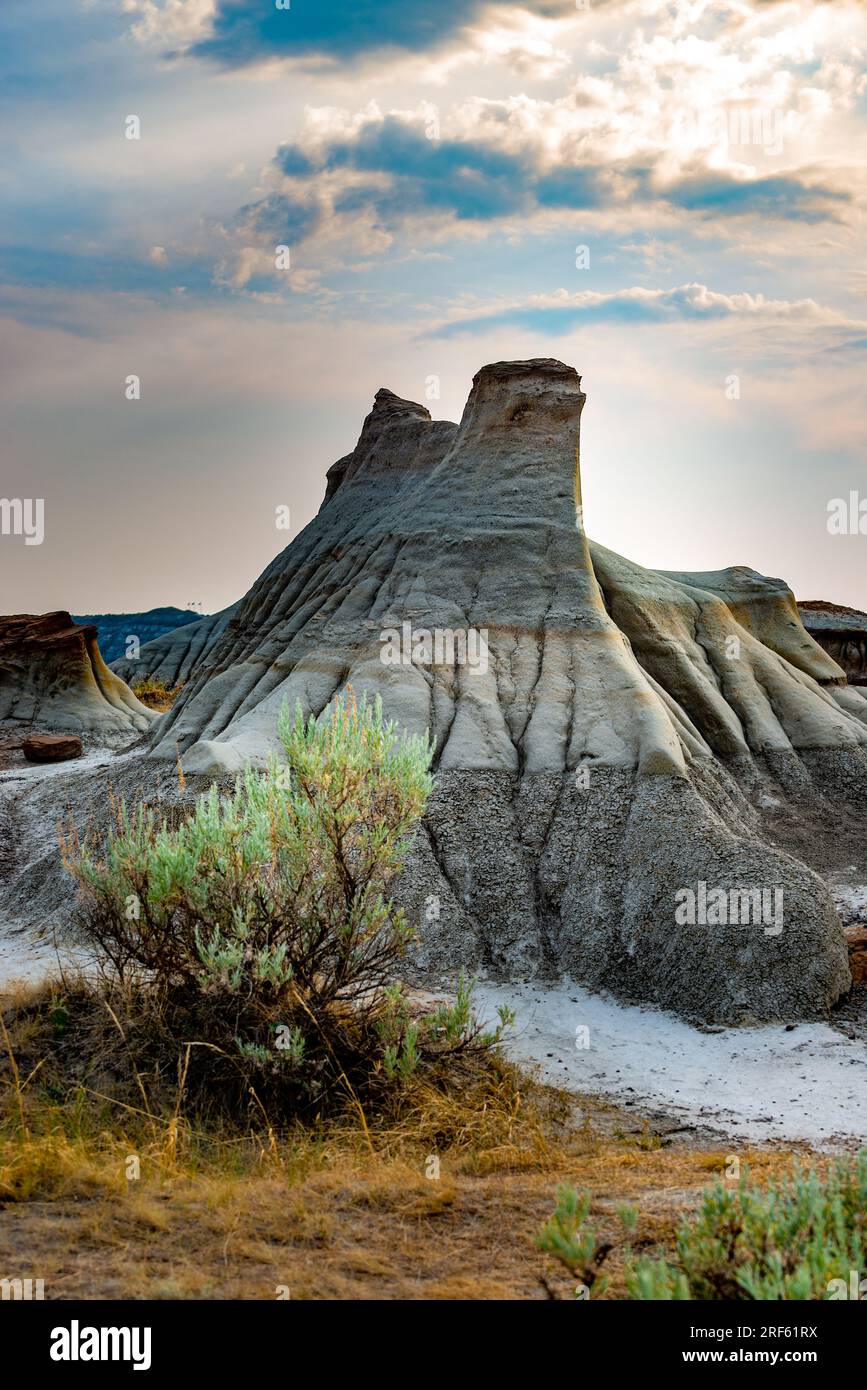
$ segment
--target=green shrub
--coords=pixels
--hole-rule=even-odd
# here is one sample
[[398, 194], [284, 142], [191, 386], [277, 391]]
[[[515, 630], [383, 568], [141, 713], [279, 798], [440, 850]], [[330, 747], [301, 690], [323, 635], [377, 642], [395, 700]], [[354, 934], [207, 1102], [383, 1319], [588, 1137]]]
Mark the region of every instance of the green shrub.
[[[719, 1181], [705, 1192], [699, 1211], [683, 1218], [676, 1235], [676, 1254], [671, 1259], [643, 1257], [627, 1264], [627, 1287], [631, 1298], [639, 1300], [821, 1300], [842, 1296], [839, 1289], [849, 1287], [851, 1270], [864, 1277], [867, 1251], [867, 1149], [856, 1156], [835, 1161], [824, 1176], [798, 1169], [789, 1177], [760, 1188], [745, 1174], [736, 1186]], [[586, 1224], [589, 1202], [566, 1187], [560, 1191], [555, 1215], [544, 1229], [539, 1243], [586, 1282], [587, 1269], [597, 1269], [614, 1245], [599, 1246]]]
[[381, 703], [356, 705], [351, 693], [337, 701], [329, 719], [291, 719], [285, 706], [278, 727], [287, 762], [272, 761], [265, 772], [246, 771], [227, 795], [212, 787], [174, 829], [144, 805], [131, 814], [122, 805], [102, 858], [65, 847], [67, 866], [81, 889], [80, 929], [105, 966], [108, 989], [127, 1000], [123, 1031], [140, 1065], [166, 1070], [171, 1053], [190, 1043], [184, 1077], [237, 1107], [253, 1088], [260, 1105], [265, 1095], [282, 1110], [326, 1106], [342, 1088], [356, 1099], [383, 1083], [405, 1082], [424, 1062], [495, 1041], [472, 1020], [465, 981], [455, 1005], [416, 1019], [394, 975], [414, 933], [388, 894], [403, 864], [432, 786], [428, 739], [399, 737], [394, 725], [383, 721]]

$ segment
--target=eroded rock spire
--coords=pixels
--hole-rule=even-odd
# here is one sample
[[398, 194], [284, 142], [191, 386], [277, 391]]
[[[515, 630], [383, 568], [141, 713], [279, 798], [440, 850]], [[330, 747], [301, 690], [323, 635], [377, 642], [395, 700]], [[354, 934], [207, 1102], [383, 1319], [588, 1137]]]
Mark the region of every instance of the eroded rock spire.
[[[756, 800], [831, 791], [867, 801], [867, 699], [804, 630], [786, 584], [742, 569], [694, 575], [650, 571], [588, 541], [575, 516], [580, 500], [580, 424], [585, 398], [577, 371], [551, 358], [490, 364], [477, 373], [460, 425], [431, 420], [427, 409], [380, 390], [354, 450], [330, 470], [326, 504], [311, 524], [267, 568], [202, 657], [174, 710], [161, 721], [153, 751], [206, 776], [237, 770], [274, 750], [281, 706], [324, 715], [345, 686], [382, 699], [386, 714], [414, 734], [429, 731], [436, 741], [437, 791], [401, 888], [408, 910], [422, 925], [419, 964], [427, 969], [481, 966], [500, 974], [568, 971], [590, 983], [720, 1022], [809, 1016], [826, 1010], [849, 984], [844, 939], [826, 887], [811, 870], [761, 836]], [[786, 905], [782, 928], [731, 933], [676, 920], [677, 893], [702, 885], [725, 893], [755, 889]], [[437, 918], [422, 921], [423, 903], [433, 896], [441, 906]]]

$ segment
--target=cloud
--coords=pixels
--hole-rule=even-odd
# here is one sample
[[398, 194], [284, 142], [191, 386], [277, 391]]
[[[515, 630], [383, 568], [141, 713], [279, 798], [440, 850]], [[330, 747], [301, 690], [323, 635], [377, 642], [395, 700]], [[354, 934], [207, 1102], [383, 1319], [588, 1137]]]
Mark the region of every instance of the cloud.
[[[292, 0], [291, 8], [280, 9], [262, 0], [218, 0], [208, 34], [191, 45], [192, 56], [213, 60], [224, 67], [236, 68], [275, 59], [328, 58], [343, 62], [388, 49], [424, 54], [442, 47], [473, 22], [479, 20], [489, 7], [485, 0]], [[553, 15], [575, 11], [571, 0], [545, 0], [533, 7], [536, 14]]]
[[[622, 247], [651, 230], [672, 246], [663, 281], [714, 280], [720, 269], [707, 256], [748, 253], [762, 272], [747, 282], [779, 294], [791, 290], [780, 278], [803, 259], [813, 225], [837, 226], [848, 257], [867, 183], [858, 141], [864, 88], [857, 55], [867, 41], [867, 13], [845, 5], [759, 4], [754, 0], [695, 0], [677, 8], [662, 0], [594, 0], [585, 12], [557, 1], [530, 9], [471, 0], [436, 8], [423, 0], [418, 7], [361, 6], [370, 44], [411, 31], [420, 44], [460, 34], [444, 63], [453, 77], [463, 50], [500, 52], [544, 13], [554, 42], [568, 45], [573, 76], [552, 90], [486, 72], [482, 97], [465, 68], [450, 86], [427, 85], [427, 101], [413, 109], [428, 62], [372, 65], [368, 72], [297, 78], [288, 97], [283, 84], [224, 75], [190, 62], [167, 68], [130, 44], [122, 45], [138, 76], [152, 64], [155, 80], [180, 94], [158, 122], [152, 101], [145, 142], [134, 150], [106, 135], [94, 142], [91, 123], [63, 153], [69, 174], [54, 218], [66, 231], [63, 261], [46, 273], [32, 248], [48, 212], [40, 205], [25, 219], [16, 198], [16, 241], [9, 268], [42, 282], [47, 274], [94, 283], [130, 275], [133, 285], [168, 292], [167, 268], [192, 294], [253, 290], [284, 295], [305, 283], [339, 296], [365, 295], [369, 313], [377, 300], [389, 313], [397, 295], [416, 300], [447, 277], [426, 277], [421, 285], [402, 269], [411, 254], [446, 253], [491, 294], [524, 288], [507, 281], [531, 244], [541, 270], [529, 283], [541, 289], [561, 283], [560, 267], [543, 274], [541, 257], [562, 259], [577, 240]], [[214, 0], [93, 0], [98, 9], [121, 9], [148, 41], [188, 52], [225, 27], [296, 23], [326, 26], [342, 13], [342, 0], [291, 0], [292, 9]], [[128, 214], [119, 197], [130, 156], [137, 157], [147, 222]], [[321, 104], [367, 86], [372, 74], [383, 103], [354, 111]], [[291, 279], [274, 274], [274, 247], [298, 248]], [[620, 263], [618, 280], [642, 279], [641, 268]], [[42, 186], [57, 187], [42, 144]], [[32, 161], [21, 157], [19, 181], [34, 184]], [[90, 226], [74, 226], [69, 209], [87, 209]], [[268, 166], [278, 129], [286, 140]], [[367, 280], [347, 283], [364, 266]], [[470, 12], [469, 30], [454, 27]]]
[[246, 237], [255, 236], [266, 239], [269, 244], [297, 244], [315, 233], [321, 224], [324, 214], [320, 204], [314, 197], [295, 197], [275, 193], [243, 207], [236, 216], [235, 227]]
[[835, 207], [852, 202], [852, 195], [847, 191], [824, 184], [807, 182], [807, 174], [737, 179], [717, 171], [707, 171], [678, 181], [667, 190], [668, 199], [684, 209], [708, 215], [718, 214], [734, 216], [756, 214], [766, 217], [791, 219], [813, 223], [840, 220]]
[[588, 124], [582, 107], [577, 121], [568, 119], [576, 110], [566, 102], [541, 102], [522, 97], [500, 101], [475, 99], [450, 113], [445, 131], [437, 108], [426, 104], [414, 112], [382, 112], [373, 104], [357, 115], [332, 108], [309, 108], [300, 138], [279, 148], [273, 164], [274, 191], [242, 209], [238, 219], [247, 233], [295, 243], [326, 231], [333, 237], [362, 224], [385, 236], [381, 250], [405, 227], [417, 236], [420, 223], [433, 237], [461, 227], [483, 229], [490, 224], [578, 212], [638, 214], [642, 206], [689, 213], [701, 221], [750, 217], [811, 223], [839, 220], [852, 195], [808, 169], [763, 176], [738, 163], [728, 168], [708, 168], [695, 159], [675, 168], [669, 153], [631, 147], [617, 156], [613, 139]]
[[157, 45], [162, 48], [186, 46], [193, 43], [209, 31], [216, 12], [217, 0], [121, 0], [123, 10], [136, 16], [132, 29], [134, 36], [142, 43]]
[[492, 306], [480, 312], [468, 310], [434, 330], [432, 336], [447, 337], [509, 325], [553, 334], [566, 333], [582, 324], [612, 323], [632, 325], [733, 320], [755, 324], [795, 324], [814, 329], [819, 327], [846, 331], [846, 335], [864, 334], [867, 324], [848, 319], [808, 298], [794, 301], [772, 299], [746, 293], [727, 294], [716, 292], [701, 284], [693, 283], [665, 289], [627, 288], [606, 293], [590, 291], [571, 293], [563, 289], [549, 295], [533, 296], [501, 306]]
[[407, 118], [396, 113], [365, 120], [353, 134], [339, 134], [307, 153], [296, 144], [281, 148], [275, 162], [282, 173], [301, 177], [306, 162], [311, 181], [340, 170], [364, 177], [339, 185], [332, 201], [335, 213], [352, 213], [368, 208], [381, 223], [391, 226], [428, 211], [465, 220], [486, 220], [527, 209], [532, 201], [533, 153], [531, 149], [511, 151], [500, 147], [493, 141], [437, 138], [426, 130], [424, 116]]
[[[589, 15], [625, 14], [640, 19], [670, 18], [670, 0], [537, 0], [418, 0], [115, 0], [137, 16], [132, 32], [142, 41], [175, 48], [230, 70], [283, 61], [309, 66], [343, 64], [386, 52], [424, 55], [447, 49], [477, 47], [480, 56], [495, 56], [520, 70], [553, 75], [564, 63], [538, 28], [544, 21], [586, 21]], [[736, 31], [748, 24], [753, 14], [787, 8], [791, 0], [722, 0], [712, 7], [714, 23], [720, 31]], [[686, 31], [710, 8], [700, 0], [674, 16], [674, 27]], [[844, 7], [847, 0], [805, 0], [804, 9], [834, 4]], [[527, 32], [523, 43], [509, 37], [510, 25], [523, 24]]]

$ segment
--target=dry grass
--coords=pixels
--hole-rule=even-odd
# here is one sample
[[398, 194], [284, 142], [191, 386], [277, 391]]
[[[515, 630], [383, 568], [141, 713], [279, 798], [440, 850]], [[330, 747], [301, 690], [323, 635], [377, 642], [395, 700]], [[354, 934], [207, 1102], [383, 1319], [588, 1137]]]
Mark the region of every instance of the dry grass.
[[[278, 1134], [264, 1125], [254, 1134], [215, 1128], [184, 1114], [182, 1104], [151, 1114], [145, 1101], [121, 1101], [80, 1085], [61, 1094], [43, 1086], [44, 1070], [37, 1061], [45, 995], [31, 989], [7, 1004], [0, 1034], [0, 1268], [6, 1277], [43, 1278], [48, 1298], [277, 1298], [282, 1289], [295, 1299], [545, 1299], [544, 1279], [557, 1296], [569, 1296], [569, 1276], [538, 1250], [534, 1238], [552, 1210], [556, 1187], [566, 1181], [590, 1193], [593, 1222], [603, 1240], [616, 1234], [618, 1203], [634, 1203], [640, 1210], [637, 1245], [670, 1250], [678, 1220], [726, 1165], [729, 1149], [691, 1140], [670, 1126], [585, 1097], [580, 1103], [501, 1062], [464, 1079], [456, 1094], [428, 1084], [417, 1086], [396, 1118], [369, 1116], [372, 1150], [354, 1114]], [[796, 1154], [790, 1149], [739, 1151], [756, 1178], [788, 1171]], [[606, 1298], [624, 1297], [623, 1268], [615, 1252], [606, 1268], [612, 1280]]]
[[183, 688], [184, 682], [170, 689], [161, 681], [152, 677], [148, 677], [132, 686], [133, 692], [142, 704], [159, 712], [165, 712], [171, 708]]
[[[297, 1299], [522, 1299], [546, 1297], [542, 1277], [559, 1297], [569, 1297], [570, 1281], [535, 1245], [535, 1235], [551, 1212], [556, 1185], [565, 1180], [591, 1193], [591, 1213], [602, 1240], [617, 1232], [616, 1206], [623, 1200], [639, 1206], [638, 1244], [670, 1250], [679, 1216], [697, 1203], [702, 1188], [725, 1167], [726, 1153], [714, 1148], [638, 1148], [636, 1135], [611, 1135], [612, 1112], [589, 1105], [566, 1134], [527, 1131], [486, 1148], [481, 1134], [466, 1146], [428, 1153], [400, 1131], [374, 1132], [375, 1152], [370, 1154], [358, 1129], [335, 1127], [280, 1137], [207, 1138], [182, 1129], [173, 1139], [107, 1127], [100, 1133], [71, 1139], [59, 1129], [23, 1136], [7, 1124], [0, 1146], [0, 1267], [10, 1273], [45, 1279], [48, 1298], [274, 1298], [285, 1288]], [[795, 1155], [784, 1150], [742, 1153], [757, 1177], [788, 1171]], [[615, 1253], [609, 1262], [610, 1298], [624, 1297], [623, 1266]]]
[[[696, 1204], [702, 1187], [723, 1167], [725, 1155], [715, 1150], [623, 1151], [621, 1141], [595, 1138], [592, 1152], [565, 1143], [543, 1168], [501, 1167], [478, 1173], [473, 1154], [443, 1154], [438, 1179], [426, 1177], [430, 1156], [408, 1150], [400, 1156], [365, 1153], [352, 1134], [326, 1134], [295, 1144], [225, 1154], [210, 1161], [168, 1163], [160, 1150], [140, 1152], [141, 1177], [133, 1182], [125, 1177], [129, 1154], [120, 1142], [97, 1151], [55, 1146], [47, 1156], [39, 1140], [18, 1158], [22, 1168], [32, 1167], [27, 1201], [8, 1202], [0, 1212], [0, 1262], [5, 1270], [45, 1279], [48, 1297], [115, 1298], [276, 1298], [282, 1286], [295, 1298], [503, 1299], [545, 1297], [541, 1275], [561, 1297], [569, 1296], [570, 1280], [535, 1247], [534, 1237], [551, 1210], [556, 1183], [566, 1179], [592, 1193], [592, 1216], [603, 1240], [616, 1231], [615, 1206], [624, 1199], [640, 1206], [639, 1244], [670, 1248], [680, 1213]], [[791, 1154], [758, 1152], [747, 1155], [754, 1174], [778, 1173], [791, 1167]], [[615, 1254], [608, 1267], [612, 1282], [606, 1297], [624, 1297], [622, 1266]]]

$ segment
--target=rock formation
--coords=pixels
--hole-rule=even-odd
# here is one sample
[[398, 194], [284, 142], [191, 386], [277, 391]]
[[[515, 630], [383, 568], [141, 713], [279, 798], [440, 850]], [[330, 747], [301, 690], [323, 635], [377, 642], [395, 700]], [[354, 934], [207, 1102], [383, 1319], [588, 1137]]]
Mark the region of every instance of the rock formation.
[[138, 659], [120, 658], [111, 663], [111, 669], [126, 682], [133, 685], [147, 678], [159, 680], [170, 690], [188, 681], [225, 629], [238, 604], [234, 604], [220, 612], [171, 629], [142, 645]]
[[386, 712], [413, 733], [429, 729], [436, 742], [437, 789], [400, 891], [420, 927], [419, 970], [451, 969], [460, 964], [521, 976], [567, 972], [594, 986], [722, 1022], [815, 1016], [827, 1010], [850, 984], [842, 928], [821, 878], [763, 837], [758, 810], [763, 798], [830, 795], [862, 805], [867, 793], [867, 698], [847, 684], [844, 670], [806, 634], [786, 584], [741, 568], [701, 575], [650, 571], [589, 542], [583, 528], [578, 454], [583, 392], [576, 371], [551, 359], [488, 365], [477, 374], [460, 425], [432, 420], [424, 407], [380, 390], [354, 450], [332, 467], [319, 515], [267, 568], [213, 640], [204, 639], [185, 691], [154, 731], [152, 755], [182, 760], [188, 774], [228, 774], [274, 750], [282, 702], [319, 716], [346, 685], [382, 698]]
[[850, 684], [867, 687], [867, 614], [855, 609], [823, 601], [804, 601], [799, 604], [800, 615], [806, 630], [844, 671]]
[[154, 717], [102, 660], [94, 627], [75, 625], [66, 611], [42, 615], [19, 615], [0, 618], [0, 721], [43, 732], [83, 734], [92, 743], [119, 745], [148, 729]]
[[22, 750], [26, 760], [38, 763], [51, 763], [80, 757], [84, 751], [82, 741], [78, 736], [69, 734], [37, 734], [26, 736], [22, 742]]

